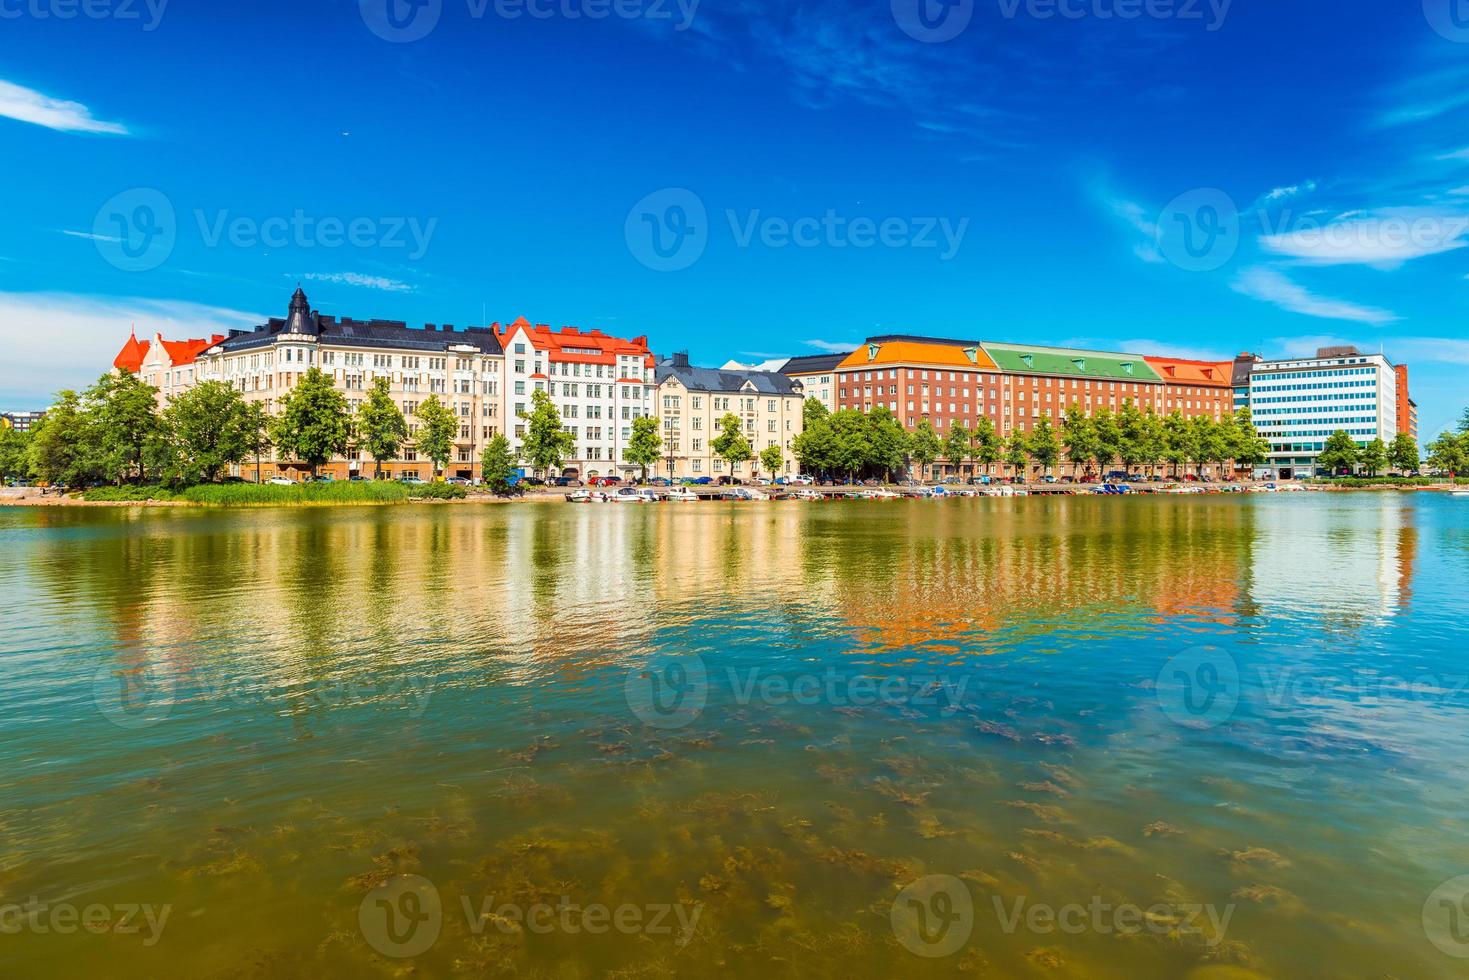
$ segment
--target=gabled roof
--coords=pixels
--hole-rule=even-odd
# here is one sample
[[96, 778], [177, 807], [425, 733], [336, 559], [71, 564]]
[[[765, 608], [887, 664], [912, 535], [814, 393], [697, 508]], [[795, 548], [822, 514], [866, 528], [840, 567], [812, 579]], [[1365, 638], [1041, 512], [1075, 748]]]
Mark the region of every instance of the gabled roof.
[[114, 360], [113, 364], [116, 369], [137, 373], [141, 368], [143, 362], [147, 355], [150, 345], [149, 341], [139, 341], [134, 330], [121, 350]]
[[654, 359], [649, 349], [646, 335], [629, 339], [610, 336], [596, 329], [584, 331], [576, 327], [564, 326], [555, 331], [547, 324], [532, 325], [526, 318], [520, 317], [505, 327], [497, 323], [492, 326], [503, 347], [515, 333], [520, 333], [538, 350], [544, 352], [551, 362], [615, 364], [618, 356], [643, 357], [645, 367], [654, 367]]
[[[226, 339], [225, 335], [216, 334], [206, 339], [195, 339], [172, 341], [157, 337], [171, 367], [193, 363], [202, 352]], [[115, 368], [138, 374], [154, 347], [152, 341], [139, 341], [134, 331], [113, 362]]]
[[1165, 382], [1188, 385], [1209, 386], [1226, 388], [1232, 386], [1234, 361], [1217, 362], [1159, 357], [1144, 358], [1162, 378]]
[[978, 342], [924, 338], [905, 335], [893, 335], [873, 338], [844, 358], [837, 367], [842, 370], [850, 370], [873, 366], [908, 364], [954, 368], [995, 370], [996, 364]]
[[983, 347], [1004, 372], [1124, 381], [1161, 381], [1160, 377], [1143, 355], [1089, 351], [1076, 349], [990, 343], [986, 342]]
[[672, 377], [690, 391], [737, 394], [751, 389], [760, 394], [783, 396], [800, 395], [796, 382], [784, 374], [776, 372], [725, 370], [690, 366], [685, 359], [677, 357], [663, 360], [656, 365], [655, 378], [660, 385]]

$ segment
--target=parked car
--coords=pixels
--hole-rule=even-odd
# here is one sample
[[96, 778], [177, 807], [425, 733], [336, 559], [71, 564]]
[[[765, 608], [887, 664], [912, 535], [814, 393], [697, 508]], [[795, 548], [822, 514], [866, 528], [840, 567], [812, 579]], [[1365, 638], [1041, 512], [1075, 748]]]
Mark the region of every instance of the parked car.
[[286, 486], [292, 486], [296, 485], [294, 481], [286, 477], [276, 476], [266, 481], [269, 485]]
[[658, 477], [653, 477], [647, 481], [649, 486], [666, 487], [670, 486], [671, 482], [668, 478]]
[[407, 476], [400, 477], [400, 482], [413, 485], [421, 485], [426, 482], [414, 475], [409, 475]]
[[360, 474], [355, 473], [349, 476], [349, 482], [370, 482], [368, 478]]
[[469, 479], [461, 477], [446, 478], [445, 483], [453, 485], [463, 486], [467, 487], [472, 485], [472, 481]]
[[805, 475], [798, 475], [790, 478], [789, 482], [793, 485], [804, 486], [809, 486], [814, 485], [815, 481], [812, 477]]
[[715, 481], [715, 485], [724, 486], [736, 486], [743, 485], [743, 481], [736, 477], [729, 475], [719, 476]]

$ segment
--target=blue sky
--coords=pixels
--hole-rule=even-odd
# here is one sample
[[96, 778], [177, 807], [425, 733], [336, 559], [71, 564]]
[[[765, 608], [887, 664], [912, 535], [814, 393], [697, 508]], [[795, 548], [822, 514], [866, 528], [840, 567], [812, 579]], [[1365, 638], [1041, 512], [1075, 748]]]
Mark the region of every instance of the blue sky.
[[240, 5], [151, 0], [2, 0], [0, 142], [9, 165], [0, 255], [0, 408], [42, 407], [53, 390], [95, 378], [136, 321], [139, 334], [196, 335], [281, 314], [297, 280], [323, 313], [466, 325], [517, 317], [649, 336], [657, 351], [688, 348], [699, 362], [804, 354], [891, 331], [1228, 357], [1241, 348], [1281, 356], [1348, 341], [1411, 364], [1426, 435], [1452, 422], [1469, 400], [1469, 250], [1469, 0], [1298, 2], [1247, 0], [899, 0], [873, 4], [731, 0], [301, 0]]

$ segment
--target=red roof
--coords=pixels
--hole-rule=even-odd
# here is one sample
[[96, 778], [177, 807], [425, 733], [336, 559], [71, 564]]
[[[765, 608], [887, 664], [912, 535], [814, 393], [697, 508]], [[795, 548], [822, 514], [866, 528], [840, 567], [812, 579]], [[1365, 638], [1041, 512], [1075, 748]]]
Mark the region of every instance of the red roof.
[[[225, 335], [212, 335], [207, 339], [193, 339], [178, 341], [160, 340], [172, 367], [193, 363], [199, 355], [212, 346], [226, 339]], [[139, 341], [134, 331], [114, 360], [114, 368], [135, 373], [139, 372], [152, 346], [151, 341]]]
[[1148, 356], [1143, 359], [1167, 382], [1189, 385], [1228, 387], [1232, 385], [1232, 362], [1220, 362]]
[[575, 327], [565, 326], [556, 331], [546, 324], [533, 325], [523, 316], [506, 326], [493, 324], [503, 346], [507, 346], [511, 334], [521, 330], [536, 350], [546, 353], [551, 362], [615, 364], [617, 356], [638, 356], [643, 358], [645, 367], [654, 367], [654, 358], [648, 346], [646, 335], [629, 340], [610, 336], [599, 330], [584, 331]]
[[114, 367], [119, 370], [124, 370], [134, 373], [139, 371], [150, 347], [149, 342], [145, 341], [139, 342], [134, 331], [114, 360]]

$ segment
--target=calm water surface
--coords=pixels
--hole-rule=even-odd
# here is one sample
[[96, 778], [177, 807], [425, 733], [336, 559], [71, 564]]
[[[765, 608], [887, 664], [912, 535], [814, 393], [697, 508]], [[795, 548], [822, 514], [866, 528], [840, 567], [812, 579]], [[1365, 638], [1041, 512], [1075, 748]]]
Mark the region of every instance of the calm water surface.
[[897, 977], [972, 975], [1122, 978], [1464, 977], [1469, 908], [1453, 878], [1468, 873], [1469, 500], [1390, 493], [1187, 499], [992, 499], [882, 503], [260, 509], [0, 509], [0, 761], [0, 975], [8, 977]]

